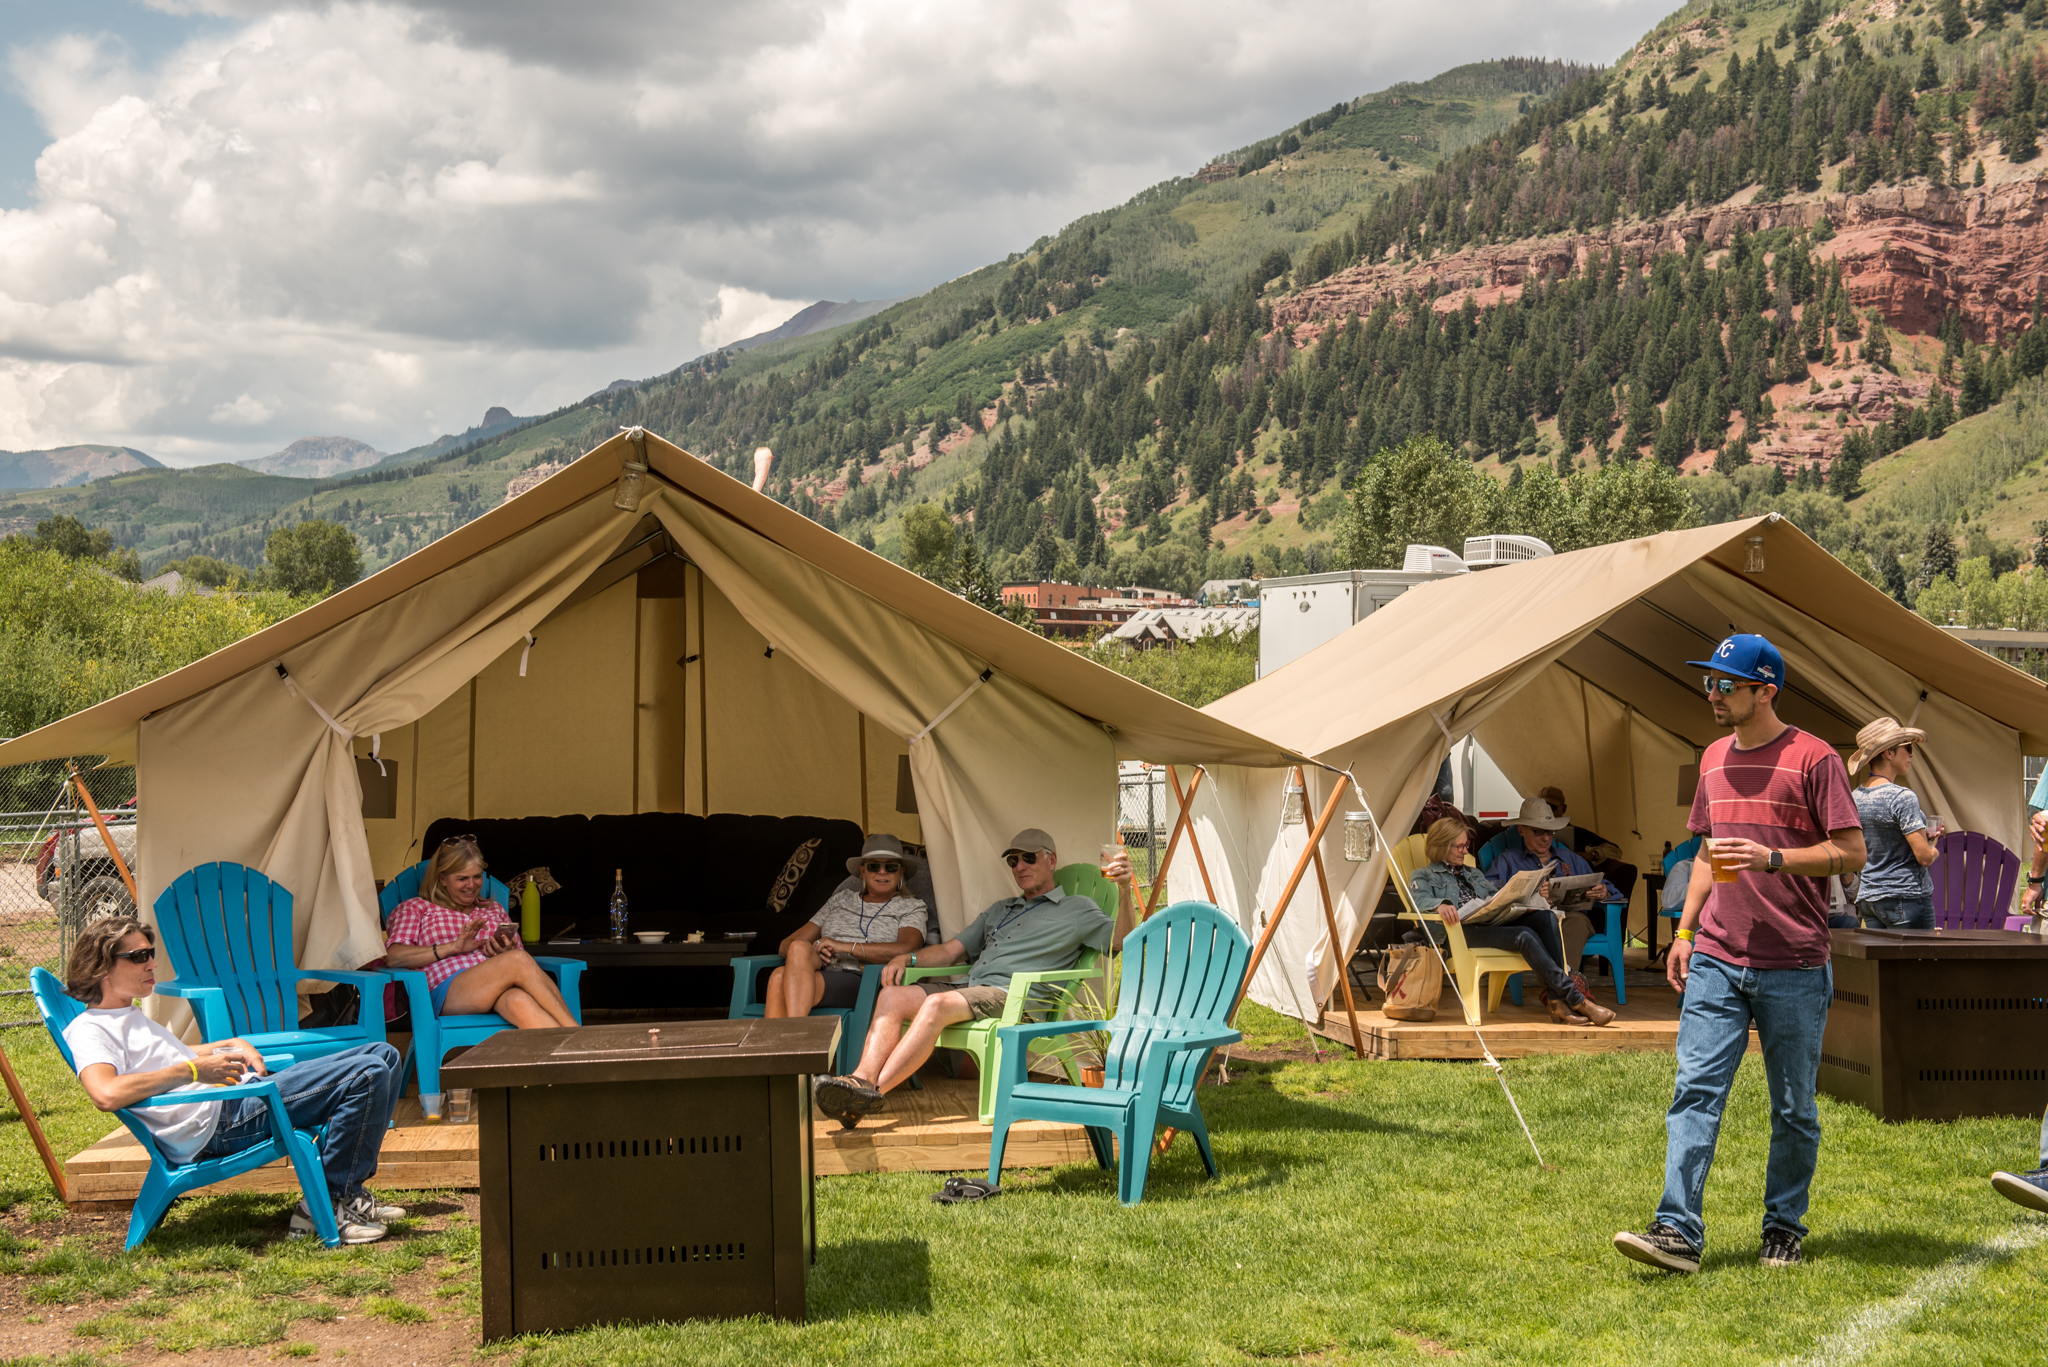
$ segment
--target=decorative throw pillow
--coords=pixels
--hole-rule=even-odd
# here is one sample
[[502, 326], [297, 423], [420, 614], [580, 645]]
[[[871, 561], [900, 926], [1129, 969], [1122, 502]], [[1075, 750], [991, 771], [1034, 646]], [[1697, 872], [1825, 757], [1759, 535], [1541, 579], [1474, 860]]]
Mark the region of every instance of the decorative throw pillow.
[[821, 843], [821, 838], [812, 838], [798, 845], [786, 861], [776, 878], [767, 897], [767, 908], [771, 914], [779, 914], [785, 910], [809, 867]]

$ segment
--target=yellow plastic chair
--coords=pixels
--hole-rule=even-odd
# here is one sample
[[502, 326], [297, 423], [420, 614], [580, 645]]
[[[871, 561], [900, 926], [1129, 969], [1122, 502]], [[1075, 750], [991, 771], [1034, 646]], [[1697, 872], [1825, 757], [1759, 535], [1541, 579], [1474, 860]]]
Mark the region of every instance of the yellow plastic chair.
[[[1469, 947], [1461, 923], [1444, 926], [1453, 971], [1468, 1025], [1478, 1027], [1481, 1016], [1479, 1002], [1483, 980], [1491, 976], [1486, 1010], [1497, 1012], [1502, 997], [1515, 974], [1534, 971], [1522, 956], [1505, 950]], [[1433, 911], [1424, 912], [1415, 906], [1410, 884], [1415, 871], [1428, 863], [1424, 835], [1412, 835], [1395, 844], [1390, 853], [1394, 883], [1405, 909], [1404, 919], [1442, 924], [1441, 917]], [[1465, 864], [1477, 868], [1469, 853]]]

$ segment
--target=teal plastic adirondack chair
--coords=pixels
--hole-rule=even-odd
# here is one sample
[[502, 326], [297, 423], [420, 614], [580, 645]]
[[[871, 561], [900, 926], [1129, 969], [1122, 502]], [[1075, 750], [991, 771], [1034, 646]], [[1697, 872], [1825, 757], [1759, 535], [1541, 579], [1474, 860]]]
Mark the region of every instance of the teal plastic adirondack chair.
[[[274, 1081], [267, 1078], [212, 1089], [199, 1098], [188, 1092], [154, 1096], [115, 1112], [149, 1156], [150, 1168], [132, 1208], [125, 1247], [132, 1251], [149, 1236], [178, 1196], [264, 1166], [283, 1156], [291, 1162], [320, 1238], [329, 1247], [339, 1247], [340, 1238], [314, 1134], [293, 1128]], [[170, 1164], [134, 1111], [147, 1107], [191, 1104], [196, 1100], [227, 1100], [260, 1096], [266, 1098], [273, 1134], [266, 1140], [234, 1155], [179, 1165]], [[66, 1066], [75, 1069], [75, 1059], [61, 1031], [87, 1007], [67, 994], [55, 976], [39, 966], [31, 970], [30, 985], [37, 1009]], [[292, 1056], [264, 1054], [266, 1068], [288, 1066]]]
[[[413, 1032], [401, 1070], [401, 1078], [408, 1065], [415, 1071], [424, 1115], [431, 1119], [441, 1115], [442, 1097], [439, 1070], [448, 1053], [477, 1044], [512, 1025], [496, 1012], [436, 1017], [432, 1005], [432, 994], [424, 971], [384, 967], [378, 971], [399, 985], [406, 994]], [[587, 965], [576, 959], [535, 955], [535, 960], [556, 980], [570, 1014], [581, 1023], [580, 976]], [[418, 895], [426, 865], [423, 861], [401, 872], [380, 892], [380, 918], [386, 921], [399, 904]], [[509, 891], [501, 881], [487, 875], [481, 893], [513, 915]]]
[[[188, 1000], [205, 1041], [243, 1037], [261, 1052], [286, 1051], [300, 1059], [321, 1058], [365, 1043], [385, 1041], [382, 993], [387, 980], [377, 972], [299, 969], [293, 962], [293, 894], [257, 871], [232, 863], [203, 864], [182, 874], [154, 903], [157, 927], [177, 978], [157, 986], [157, 994]], [[363, 1002], [356, 1024], [300, 1030], [298, 984], [307, 980], [356, 986]]]
[[[1142, 1201], [1155, 1132], [1162, 1124], [1189, 1131], [1211, 1178], [1218, 1172], [1195, 1089], [1213, 1049], [1242, 1038], [1226, 1021], [1246, 972], [1250, 941], [1234, 921], [1209, 903], [1185, 900], [1154, 915], [1125, 938], [1118, 1011], [1109, 1021], [1065, 1021], [1004, 1027], [1002, 1072], [996, 1098], [989, 1181], [999, 1183], [1008, 1127], [1019, 1120], [1034, 1118], [1083, 1125], [1100, 1166], [1109, 1170], [1115, 1140], [1120, 1202], [1132, 1206]], [[1030, 1082], [1023, 1063], [1030, 1043], [1083, 1031], [1109, 1031], [1103, 1087], [1089, 1088]]]
[[[1606, 960], [1614, 982], [1617, 1004], [1626, 1004], [1624, 952], [1627, 938], [1625, 929], [1628, 918], [1628, 902], [1606, 902], [1605, 928], [1589, 936], [1581, 952], [1581, 958], [1600, 958]], [[1512, 826], [1488, 842], [1475, 859], [1480, 870], [1488, 869], [1503, 851], [1518, 844], [1521, 838], [1518, 830]], [[1510, 993], [1516, 1006], [1522, 1005], [1519, 977], [1510, 982]], [[1577, 965], [1570, 965], [1567, 971], [1576, 971]]]
[[[850, 1074], [857, 1068], [871, 1021], [875, 1000], [878, 995], [883, 964], [862, 965], [862, 978], [855, 1005], [851, 1007], [816, 1006], [809, 1014], [814, 1017], [835, 1016], [841, 1018], [842, 1025], [835, 1066], [840, 1074]], [[785, 965], [784, 955], [737, 956], [732, 962], [734, 979], [728, 1017], [733, 1020], [766, 1018], [766, 1005], [759, 995], [764, 973]]]
[[[974, 1056], [979, 1074], [978, 1120], [985, 1125], [993, 1122], [995, 1094], [1004, 1054], [1002, 1031], [1023, 1021], [1033, 988], [1044, 984], [1081, 982], [1100, 973], [1100, 953], [1085, 948], [1072, 969], [1023, 973], [1012, 977], [1003, 1014], [996, 1018], [968, 1021], [946, 1026], [936, 1041], [938, 1047], [959, 1049]], [[1064, 893], [1087, 895], [1114, 920], [1118, 904], [1116, 885], [1093, 864], [1075, 863], [1057, 869], [1054, 880]], [[957, 966], [906, 969], [902, 980], [907, 984], [923, 979], [963, 976], [967, 969]], [[1058, 1043], [1038, 1051], [1055, 1053], [1073, 1083], [1080, 1084], [1078, 1068], [1069, 1049]]]

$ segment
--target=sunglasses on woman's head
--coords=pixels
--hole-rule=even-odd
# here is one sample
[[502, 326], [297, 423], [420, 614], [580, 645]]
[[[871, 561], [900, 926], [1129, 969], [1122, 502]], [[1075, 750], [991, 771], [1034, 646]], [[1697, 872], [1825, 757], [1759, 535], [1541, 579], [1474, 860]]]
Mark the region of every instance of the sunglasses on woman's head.
[[866, 872], [873, 873], [894, 874], [900, 872], [901, 866], [898, 862], [869, 861], [863, 865]]
[[115, 959], [139, 965], [153, 962], [157, 952], [154, 947], [145, 947], [136, 950], [117, 952], [111, 957]]
[[446, 837], [441, 843], [441, 847], [452, 845], [465, 845], [473, 848], [477, 846], [477, 837], [473, 834]]

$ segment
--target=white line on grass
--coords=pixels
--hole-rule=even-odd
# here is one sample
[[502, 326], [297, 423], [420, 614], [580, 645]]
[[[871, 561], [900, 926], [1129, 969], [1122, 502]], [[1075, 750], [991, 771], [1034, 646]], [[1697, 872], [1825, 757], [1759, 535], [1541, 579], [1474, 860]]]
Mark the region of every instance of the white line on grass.
[[1974, 1280], [1985, 1263], [2001, 1260], [2048, 1239], [2048, 1223], [2030, 1222], [1963, 1251], [1917, 1279], [1901, 1296], [1865, 1307], [1844, 1329], [1823, 1338], [1814, 1353], [1802, 1358], [1789, 1360], [1785, 1367], [1843, 1367], [1861, 1360], [1879, 1347], [1894, 1330], [1917, 1314], [1951, 1299]]

